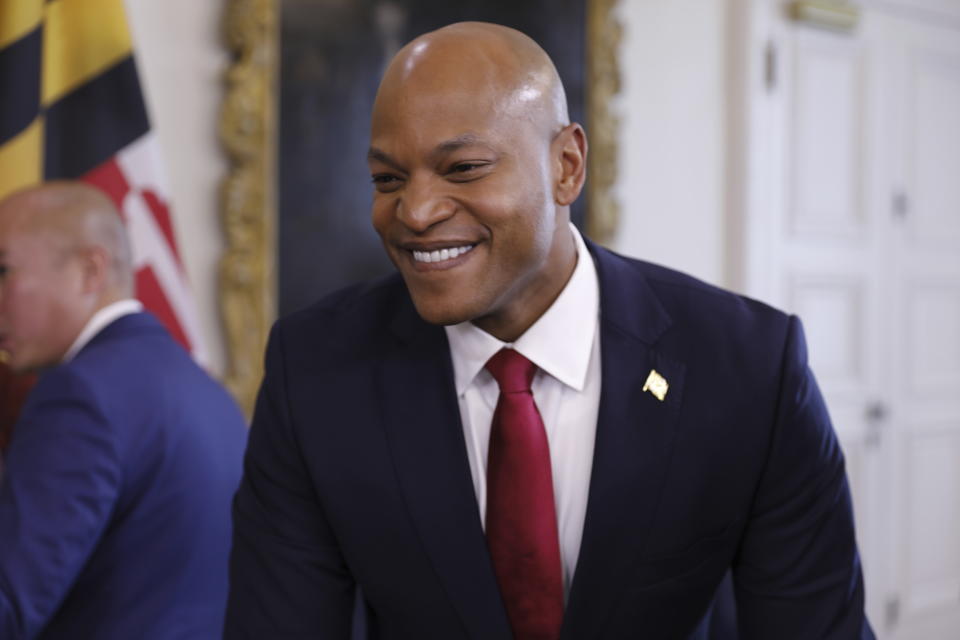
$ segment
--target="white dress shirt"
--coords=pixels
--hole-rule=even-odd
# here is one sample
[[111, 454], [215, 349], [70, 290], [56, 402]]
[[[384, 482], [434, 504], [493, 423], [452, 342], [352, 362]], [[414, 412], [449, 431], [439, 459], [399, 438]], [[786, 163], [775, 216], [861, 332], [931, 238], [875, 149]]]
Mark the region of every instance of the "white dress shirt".
[[570, 280], [549, 309], [513, 344], [504, 343], [469, 322], [445, 327], [450, 346], [461, 417], [469, 462], [482, 522], [486, 520], [486, 467], [491, 424], [499, 393], [497, 382], [484, 368], [485, 362], [503, 347], [513, 348], [538, 366], [532, 385], [533, 396], [543, 420], [549, 444], [563, 573], [564, 593], [568, 595], [579, 552], [584, 523], [592, 464], [601, 386], [599, 316], [599, 286], [593, 261], [578, 231], [571, 225], [576, 242], [578, 261]]
[[123, 316], [142, 311], [143, 307], [139, 301], [132, 299], [125, 299], [110, 304], [102, 308], [93, 314], [65, 354], [61, 362], [66, 363], [73, 359], [81, 349], [103, 329], [111, 323]]

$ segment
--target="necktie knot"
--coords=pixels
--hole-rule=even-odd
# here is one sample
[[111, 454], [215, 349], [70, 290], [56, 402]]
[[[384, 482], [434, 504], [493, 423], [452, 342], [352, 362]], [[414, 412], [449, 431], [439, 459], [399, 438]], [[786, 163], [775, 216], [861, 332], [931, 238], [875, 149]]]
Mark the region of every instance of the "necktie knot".
[[501, 393], [531, 392], [531, 384], [537, 368], [535, 364], [518, 352], [512, 349], [504, 348], [499, 351], [487, 361], [485, 367], [491, 374], [497, 382]]

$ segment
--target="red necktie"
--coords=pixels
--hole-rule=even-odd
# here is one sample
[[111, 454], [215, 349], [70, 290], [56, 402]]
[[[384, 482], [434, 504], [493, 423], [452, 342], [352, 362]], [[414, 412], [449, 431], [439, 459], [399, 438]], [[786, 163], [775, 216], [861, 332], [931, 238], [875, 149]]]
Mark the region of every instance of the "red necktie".
[[491, 426], [487, 470], [486, 536], [500, 590], [516, 640], [555, 640], [559, 638], [563, 612], [562, 574], [549, 448], [542, 420], [531, 393], [531, 384], [537, 366], [512, 349], [502, 349], [487, 362], [486, 368], [498, 382], [500, 393]]

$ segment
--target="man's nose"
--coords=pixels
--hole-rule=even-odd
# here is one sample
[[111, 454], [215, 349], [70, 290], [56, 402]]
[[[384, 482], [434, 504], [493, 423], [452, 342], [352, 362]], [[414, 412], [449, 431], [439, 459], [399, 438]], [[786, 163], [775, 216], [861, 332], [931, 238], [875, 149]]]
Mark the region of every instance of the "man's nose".
[[398, 219], [413, 232], [420, 233], [425, 232], [432, 226], [453, 216], [457, 207], [456, 202], [445, 193], [441, 186], [428, 178], [422, 179], [411, 179], [399, 200], [397, 212]]

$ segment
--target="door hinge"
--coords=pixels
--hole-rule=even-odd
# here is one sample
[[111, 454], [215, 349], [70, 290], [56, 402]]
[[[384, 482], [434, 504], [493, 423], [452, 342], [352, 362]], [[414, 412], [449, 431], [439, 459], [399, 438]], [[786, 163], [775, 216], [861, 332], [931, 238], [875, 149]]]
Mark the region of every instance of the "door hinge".
[[887, 603], [886, 601], [884, 616], [885, 628], [890, 629], [896, 625], [899, 619], [900, 613], [900, 600], [898, 596], [888, 598]]
[[772, 92], [776, 89], [777, 77], [777, 51], [773, 40], [768, 40], [764, 52], [764, 86], [768, 92]]
[[874, 449], [879, 447], [882, 443], [883, 437], [883, 433], [886, 423], [888, 414], [888, 410], [885, 404], [879, 401], [875, 401], [868, 404], [866, 408], [866, 431], [864, 443], [865, 447], [869, 449]]
[[903, 190], [898, 190], [893, 194], [892, 203], [892, 211], [895, 217], [899, 219], [903, 219], [908, 215], [910, 203], [907, 193]]

